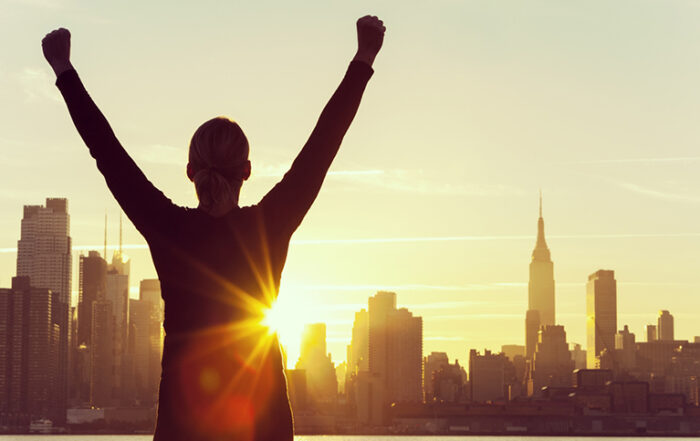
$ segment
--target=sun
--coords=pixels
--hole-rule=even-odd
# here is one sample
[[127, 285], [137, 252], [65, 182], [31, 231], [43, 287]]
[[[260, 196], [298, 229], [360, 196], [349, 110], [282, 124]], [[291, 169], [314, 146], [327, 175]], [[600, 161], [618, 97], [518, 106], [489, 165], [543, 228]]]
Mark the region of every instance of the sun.
[[302, 334], [305, 325], [319, 320], [313, 317], [313, 313], [315, 309], [305, 297], [298, 292], [290, 291], [281, 292], [277, 300], [273, 303], [272, 307], [265, 311], [262, 323], [272, 335], [276, 333], [287, 355], [287, 367], [292, 368], [298, 359]]

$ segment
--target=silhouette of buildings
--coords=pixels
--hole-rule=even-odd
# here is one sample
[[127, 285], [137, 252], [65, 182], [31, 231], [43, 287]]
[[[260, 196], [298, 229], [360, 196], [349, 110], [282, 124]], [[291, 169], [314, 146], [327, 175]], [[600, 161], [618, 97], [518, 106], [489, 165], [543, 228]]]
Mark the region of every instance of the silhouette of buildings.
[[674, 321], [673, 317], [668, 310], [663, 310], [659, 312], [657, 331], [658, 329], [658, 340], [665, 341], [674, 341]]
[[291, 405], [295, 412], [302, 412], [308, 409], [308, 404], [307, 381], [306, 371], [301, 369], [287, 369], [286, 374], [288, 389], [288, 394]]
[[615, 363], [618, 369], [630, 372], [636, 368], [636, 347], [635, 334], [630, 332], [628, 326], [624, 324], [624, 328], [615, 335]]
[[684, 343], [680, 345], [675, 349], [669, 365], [666, 370], [665, 387], [665, 392], [681, 394], [685, 397], [687, 403], [696, 406], [700, 406], [700, 342], [693, 343]]
[[540, 326], [540, 311], [531, 309], [526, 312], [525, 332], [526, 338], [526, 359], [531, 360], [535, 352], [537, 343]]
[[522, 345], [509, 344], [511, 345], [502, 345], [501, 350], [511, 361], [518, 357], [525, 357], [526, 353], [526, 347]]
[[97, 251], [89, 251], [87, 256], [81, 255], [79, 258], [79, 287], [78, 310], [78, 325], [76, 346], [85, 345], [89, 347], [91, 343], [92, 315], [92, 303], [105, 297], [106, 285], [106, 275], [107, 263], [100, 255]]
[[21, 236], [18, 242], [17, 259], [17, 276], [28, 276], [31, 287], [48, 289], [58, 298], [52, 303], [51, 321], [58, 326], [59, 337], [57, 345], [57, 370], [55, 403], [57, 411], [53, 421], [58, 424], [64, 424], [68, 397], [70, 319], [69, 315], [71, 298], [71, 281], [72, 269], [71, 241], [69, 229], [68, 199], [58, 198], [46, 198], [46, 206], [34, 205], [25, 206], [21, 223]]
[[149, 279], [140, 281], [140, 290], [139, 299], [129, 299], [129, 352], [133, 375], [130, 382], [133, 389], [132, 397], [139, 406], [151, 406], [156, 404], [161, 370], [161, 359], [163, 343], [163, 331], [162, 327], [163, 315], [162, 299], [160, 293], [160, 283], [158, 279]]
[[574, 369], [585, 369], [587, 364], [586, 355], [586, 350], [583, 350], [580, 344], [573, 344], [573, 348], [570, 350], [571, 356], [572, 361], [573, 359], [574, 365]]
[[392, 292], [379, 292], [369, 299], [369, 371], [380, 378], [386, 393], [385, 397], [387, 404], [395, 402], [422, 402], [423, 397], [422, 386], [422, 317], [414, 317], [406, 308], [396, 309], [396, 294]]
[[657, 339], [657, 326], [655, 325], [646, 325], [645, 327], [646, 337], [646, 341], [649, 342], [656, 341]]
[[93, 302], [92, 315], [92, 345], [90, 349], [90, 405], [97, 408], [108, 407], [114, 405], [113, 398], [116, 392], [116, 387], [114, 383], [115, 369], [115, 351], [114, 346], [115, 334], [114, 330], [115, 326], [113, 304], [104, 298]]
[[446, 353], [442, 352], [433, 352], [424, 359], [424, 378], [423, 382], [424, 386], [425, 402], [443, 402], [454, 403], [462, 401], [466, 399], [466, 392], [465, 388], [467, 381], [467, 374], [463, 367], [460, 366], [457, 359], [454, 364], [450, 364]]
[[[348, 350], [349, 357], [348, 380], [345, 391], [359, 421], [363, 423], [377, 425], [384, 424], [389, 406], [394, 403], [405, 402], [423, 403], [422, 317], [416, 317], [405, 308], [396, 309], [396, 293], [380, 291], [368, 299], [368, 310], [356, 313], [351, 346]], [[367, 364], [364, 358], [367, 353]]]
[[600, 365], [597, 359], [604, 350], [612, 351], [615, 346], [615, 335], [617, 328], [617, 289], [613, 271], [607, 270], [599, 270], [589, 276], [587, 284], [586, 312], [587, 350], [587, 365], [590, 370]]
[[367, 310], [363, 309], [355, 313], [352, 331], [351, 343], [347, 348], [347, 378], [361, 371], [365, 372], [369, 372], [369, 314]]
[[566, 338], [566, 333], [563, 326], [555, 325], [543, 325], [539, 333], [537, 347], [532, 361], [530, 373], [528, 380], [528, 396], [539, 395], [543, 387], [570, 387], [574, 365]]
[[327, 352], [326, 337], [326, 325], [321, 323], [306, 325], [302, 336], [300, 356], [296, 364], [296, 370], [302, 370], [306, 372], [306, 386], [308, 399], [315, 405], [327, 405], [336, 403], [338, 387], [335, 368], [330, 356]]
[[89, 251], [87, 256], [83, 255], [79, 256], [79, 281], [77, 314], [75, 338], [71, 345], [72, 355], [72, 391], [71, 396], [77, 405], [90, 402], [91, 357], [90, 353], [93, 347], [92, 340], [93, 316], [93, 306], [96, 301], [105, 299], [106, 291], [106, 277], [107, 263], [97, 251]]
[[542, 215], [542, 199], [540, 194], [540, 203], [537, 238], [536, 245], [532, 253], [532, 259], [530, 264], [528, 290], [528, 310], [538, 311], [540, 326], [545, 325], [556, 325], [555, 312], [555, 285], [553, 273], [553, 264], [550, 253], [545, 240], [544, 225], [544, 221]]
[[[111, 263], [107, 266], [106, 281], [106, 286], [104, 302], [110, 304], [109, 308], [105, 305], [101, 306], [103, 314], [111, 309], [111, 326], [113, 354], [112, 358], [111, 381], [113, 392], [112, 405], [122, 404], [123, 400], [128, 400], [130, 394], [127, 385], [130, 371], [127, 360], [129, 307], [129, 270], [130, 264], [129, 260], [125, 259], [121, 251], [116, 251], [113, 256]], [[105, 375], [103, 370], [101, 375]]]
[[449, 365], [449, 360], [446, 352], [431, 352], [431, 354], [425, 357], [423, 362], [424, 368], [423, 372], [424, 376], [423, 380], [425, 401], [428, 402], [433, 401], [434, 397], [433, 374], [442, 368]]
[[60, 411], [66, 411], [58, 397], [60, 393], [58, 356], [60, 333], [59, 325], [54, 322], [52, 314], [55, 310], [53, 303], [61, 300], [48, 289], [32, 287], [29, 277], [13, 277], [11, 289], [0, 289], [0, 425], [14, 427], [27, 427], [31, 421], [44, 418], [60, 418]]
[[[450, 427], [468, 427], [474, 431], [501, 424], [504, 431], [521, 429], [567, 431], [590, 423], [590, 416], [620, 420], [626, 416], [651, 424], [667, 417], [688, 418], [679, 423], [689, 425], [700, 412], [700, 339], [675, 341], [673, 317], [666, 309], [659, 312], [658, 323], [645, 326], [646, 342], [637, 342], [628, 325], [617, 331], [616, 283], [613, 271], [600, 270], [589, 276], [586, 290], [588, 351], [577, 344], [568, 345], [564, 327], [545, 323], [545, 312], [554, 319], [554, 283], [540, 206], [537, 243], [530, 266], [529, 307], [526, 316], [525, 345], [502, 345], [500, 354], [470, 350], [469, 376], [456, 359], [452, 364], [444, 351], [422, 356], [422, 318], [398, 306], [395, 292], [379, 292], [369, 298], [367, 308], [356, 312], [346, 362], [335, 366], [326, 348], [326, 324], [312, 324], [305, 327], [300, 356], [295, 369], [287, 370], [289, 395], [299, 426], [321, 431], [352, 427], [384, 431], [391, 424], [395, 431], [431, 425], [443, 414], [441, 430], [448, 434]], [[141, 280], [138, 300], [129, 298], [129, 263], [119, 248], [109, 264], [96, 250], [80, 256], [78, 303], [73, 309], [62, 292], [70, 282], [70, 242], [66, 201], [48, 198], [46, 206], [25, 206], [17, 262], [17, 274], [10, 289], [0, 289], [0, 426], [25, 430], [31, 421], [48, 417], [59, 425], [66, 414], [66, 397], [70, 397], [70, 415], [119, 419], [137, 407], [151, 412], [157, 399], [162, 349], [164, 308], [158, 279]], [[69, 394], [65, 392], [66, 372], [70, 372]], [[71, 353], [61, 355], [67, 337]], [[520, 426], [508, 426], [517, 416]]]
[[484, 402], [507, 401], [507, 386], [509, 383], [509, 373], [514, 373], [514, 368], [504, 353], [494, 354], [489, 350], [485, 350], [483, 356], [476, 350], [471, 348], [469, 360], [469, 383], [471, 400], [475, 402]]

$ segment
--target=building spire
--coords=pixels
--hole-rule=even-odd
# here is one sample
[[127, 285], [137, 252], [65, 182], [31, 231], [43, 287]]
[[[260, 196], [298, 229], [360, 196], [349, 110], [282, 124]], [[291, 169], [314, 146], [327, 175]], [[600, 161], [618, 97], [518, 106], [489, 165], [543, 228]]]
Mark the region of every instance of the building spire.
[[532, 258], [533, 260], [544, 261], [550, 261], [551, 259], [550, 252], [546, 243], [544, 229], [544, 221], [542, 215], [542, 192], [540, 189], [539, 202], [539, 210], [538, 229], [536, 245], [534, 251], [533, 249]]

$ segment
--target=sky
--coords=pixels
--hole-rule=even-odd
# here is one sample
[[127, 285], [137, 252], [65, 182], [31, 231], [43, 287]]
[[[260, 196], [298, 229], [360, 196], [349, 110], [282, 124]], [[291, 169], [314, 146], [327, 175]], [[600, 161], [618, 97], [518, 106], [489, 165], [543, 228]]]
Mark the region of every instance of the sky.
[[[618, 283], [618, 329], [627, 323], [642, 341], [644, 324], [655, 323], [660, 308], [675, 315], [676, 338], [691, 339], [700, 333], [700, 225], [700, 85], [700, 3], [693, 1], [495, 1], [491, 0], [247, 2], [0, 0], [0, 163], [0, 286], [9, 286], [14, 273], [23, 204], [42, 204], [46, 197], [68, 197], [74, 248], [73, 291], [78, 289], [77, 263], [79, 250], [102, 249], [104, 217], [107, 212], [109, 246], [117, 244], [119, 210], [70, 121], [40, 47], [41, 37], [59, 25], [71, 29], [73, 64], [124, 145], [152, 181], [177, 204], [196, 207], [196, 195], [184, 172], [189, 138], [201, 122], [222, 114], [239, 122], [250, 140], [253, 174], [242, 190], [242, 204], [255, 204], [280, 178], [310, 133], [321, 109], [339, 82], [355, 50], [355, 19], [370, 12], [384, 20], [388, 32], [357, 116], [315, 204], [293, 238], [282, 280], [280, 304], [290, 311], [289, 334], [281, 337], [293, 347], [304, 323], [323, 321], [328, 324], [328, 349], [335, 362], [344, 361], [354, 315], [378, 289], [396, 291], [400, 305], [423, 317], [424, 354], [440, 350], [466, 364], [469, 348], [498, 350], [502, 344], [524, 344], [528, 267], [536, 236], [539, 189], [543, 192], [547, 240], [555, 266], [557, 322], [565, 326], [569, 342], [585, 344], [585, 280], [598, 269], [614, 269]], [[124, 245], [131, 260], [133, 296], [139, 281], [156, 275], [143, 239], [125, 218]]]

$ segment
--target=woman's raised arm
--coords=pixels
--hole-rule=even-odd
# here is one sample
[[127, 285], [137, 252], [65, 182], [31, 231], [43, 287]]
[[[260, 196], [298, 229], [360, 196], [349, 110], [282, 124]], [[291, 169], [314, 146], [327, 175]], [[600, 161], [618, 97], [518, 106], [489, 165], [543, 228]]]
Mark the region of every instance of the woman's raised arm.
[[67, 29], [60, 28], [46, 35], [42, 41], [43, 54], [57, 75], [56, 84], [63, 96], [75, 126], [97, 164], [98, 168], [103, 175], [110, 190], [126, 214], [142, 234], [148, 238], [152, 232], [165, 232], [172, 221], [172, 217], [179, 209], [149, 181], [121, 145], [104, 116], [87, 92], [70, 61], [70, 33]]
[[382, 21], [373, 16], [366, 16], [357, 20], [358, 50], [341, 83], [323, 110], [315, 127], [308, 140], [281, 181], [264, 197], [260, 204], [273, 228], [290, 235], [298, 226], [314, 201], [332, 162], [337, 153], [343, 138], [356, 114], [367, 83], [373, 73], [372, 64], [382, 45], [385, 29]]

